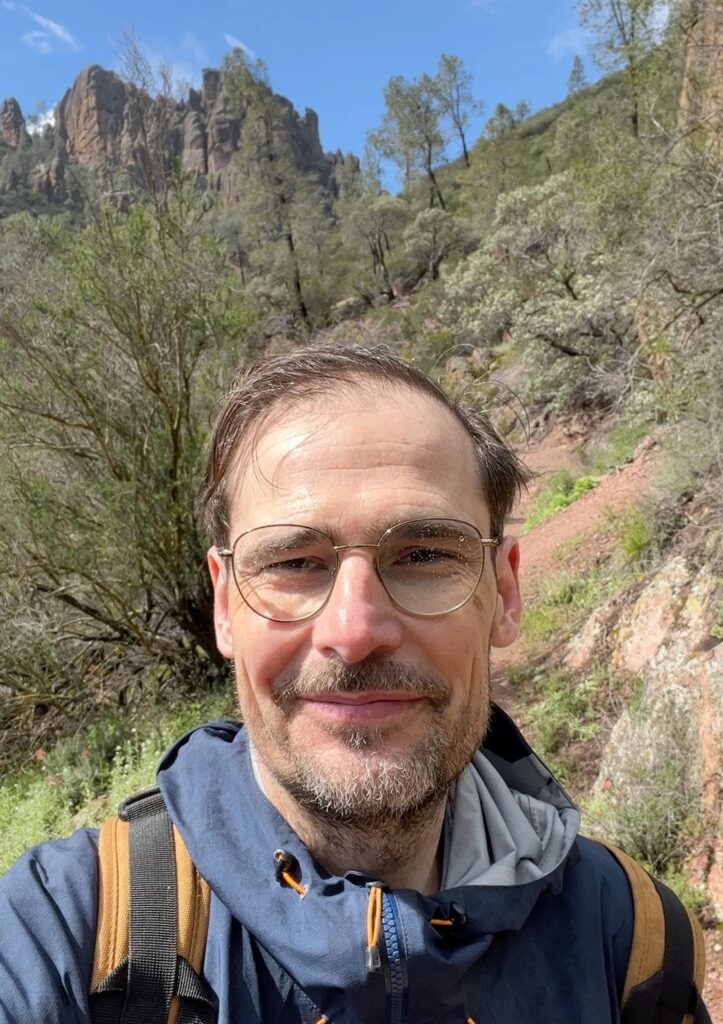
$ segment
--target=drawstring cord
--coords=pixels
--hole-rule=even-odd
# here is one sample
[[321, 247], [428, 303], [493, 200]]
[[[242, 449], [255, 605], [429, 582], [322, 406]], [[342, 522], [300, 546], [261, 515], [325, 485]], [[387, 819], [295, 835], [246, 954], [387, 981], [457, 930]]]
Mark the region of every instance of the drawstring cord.
[[366, 959], [368, 972], [377, 972], [381, 965], [381, 957], [379, 947], [379, 940], [381, 931], [382, 913], [382, 895], [383, 891], [381, 885], [372, 885], [369, 889], [369, 895], [367, 909], [367, 948]]
[[[367, 946], [366, 957], [368, 973], [378, 972], [381, 966], [381, 956], [379, 945], [382, 925], [383, 887], [377, 883], [369, 886], [367, 909]], [[300, 870], [297, 859], [283, 850], [276, 850], [273, 856], [277, 863], [276, 878], [303, 898], [309, 889], [299, 882], [291, 872]], [[452, 903], [453, 918], [432, 918], [429, 923], [437, 927], [453, 927], [465, 922], [466, 916], [462, 907]], [[328, 1018], [323, 1014], [313, 1024], [329, 1024]], [[477, 1024], [473, 1018], [468, 1017], [465, 1024]]]
[[298, 860], [290, 854], [280, 849], [275, 851], [274, 858], [277, 862], [276, 875], [277, 880], [295, 891], [299, 896], [304, 897], [307, 892], [307, 886], [302, 885], [294, 876], [293, 871], [299, 872], [299, 867]]
[[466, 924], [467, 916], [464, 906], [457, 902], [452, 902], [448, 908], [448, 917], [441, 916], [432, 918], [429, 923], [433, 926], [445, 928], [462, 927]]

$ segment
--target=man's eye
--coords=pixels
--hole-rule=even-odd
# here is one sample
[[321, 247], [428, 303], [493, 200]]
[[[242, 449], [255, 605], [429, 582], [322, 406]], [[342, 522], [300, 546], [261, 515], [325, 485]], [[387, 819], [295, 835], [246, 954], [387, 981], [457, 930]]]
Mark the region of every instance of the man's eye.
[[315, 558], [301, 556], [296, 558], [280, 560], [262, 566], [259, 571], [263, 573], [278, 574], [286, 572], [293, 573], [320, 571], [327, 571], [328, 567], [321, 561]]
[[417, 547], [404, 550], [400, 552], [395, 561], [398, 564], [414, 566], [426, 566], [434, 564], [439, 564], [448, 561], [455, 561], [459, 558], [456, 552], [440, 548], [424, 547]]

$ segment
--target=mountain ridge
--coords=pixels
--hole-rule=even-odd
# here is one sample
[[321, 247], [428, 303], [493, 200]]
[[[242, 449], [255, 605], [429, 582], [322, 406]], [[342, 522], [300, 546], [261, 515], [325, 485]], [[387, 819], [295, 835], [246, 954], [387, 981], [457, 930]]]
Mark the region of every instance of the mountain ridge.
[[[133, 181], [146, 170], [151, 159], [144, 109], [164, 125], [165, 133], [161, 145], [165, 165], [178, 161], [183, 170], [197, 177], [202, 187], [220, 193], [224, 200], [233, 202], [238, 193], [238, 177], [228, 172], [233, 156], [237, 151], [245, 112], [237, 113], [224, 89], [222, 72], [215, 68], [204, 68], [201, 89], [190, 88], [187, 99], [175, 100], [162, 96], [152, 97], [98, 64], [90, 64], [81, 71], [56, 107], [55, 124], [49, 124], [32, 134], [17, 100], [9, 96], [0, 107], [0, 197], [24, 187], [35, 196], [51, 204], [76, 205], [69, 169], [80, 168], [96, 173], [105, 181], [121, 172]], [[336, 195], [335, 170], [348, 159], [339, 152], [326, 154], [321, 147], [317, 112], [308, 107], [301, 116], [287, 97], [275, 95], [281, 115], [279, 131], [292, 162], [300, 172], [311, 175], [326, 192]]]

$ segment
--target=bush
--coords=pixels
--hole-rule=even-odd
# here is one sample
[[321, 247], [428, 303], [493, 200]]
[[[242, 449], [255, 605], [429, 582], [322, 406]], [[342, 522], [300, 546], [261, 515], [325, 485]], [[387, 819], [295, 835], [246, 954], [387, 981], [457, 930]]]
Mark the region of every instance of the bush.
[[525, 522], [523, 532], [527, 533], [533, 528], [553, 515], [567, 507], [584, 494], [598, 486], [598, 478], [588, 475], [574, 478], [568, 470], [560, 470], [552, 475], [547, 482], [543, 490], [536, 498]]
[[640, 509], [634, 508], [627, 511], [617, 519], [617, 526], [619, 547], [627, 561], [633, 563], [642, 561], [649, 552], [654, 543], [654, 531], [649, 519]]
[[690, 726], [690, 715], [687, 707], [688, 695], [682, 688], [674, 688], [653, 699], [643, 699], [630, 706], [616, 726], [607, 749], [600, 789], [586, 807], [588, 826], [593, 833], [612, 840], [655, 873], [680, 870], [701, 828], [697, 813], [699, 790], [697, 774], [696, 740]]
[[647, 417], [631, 418], [627, 418], [616, 421], [602, 436], [596, 438], [588, 445], [583, 453], [583, 461], [593, 476], [600, 476], [624, 464], [631, 459], [637, 446], [650, 433], [651, 425]]
[[119, 803], [130, 794], [154, 782], [156, 765], [165, 750], [175, 739], [202, 722], [227, 716], [234, 707], [228, 692], [217, 692], [161, 710], [157, 707], [139, 708], [135, 716], [114, 711], [97, 720], [88, 730], [62, 740], [47, 752], [37, 750], [35, 767], [7, 777], [0, 783], [0, 819], [7, 825], [0, 833], [0, 873], [4, 872], [26, 849], [43, 841], [68, 835], [74, 828], [98, 825], [114, 813]]
[[592, 739], [597, 735], [599, 728], [596, 700], [601, 690], [602, 680], [599, 675], [592, 675], [582, 680], [578, 680], [568, 672], [558, 671], [536, 674], [532, 681], [537, 685], [539, 698], [529, 711], [529, 720], [535, 735], [535, 744], [544, 755], [555, 754], [564, 745], [575, 741]]

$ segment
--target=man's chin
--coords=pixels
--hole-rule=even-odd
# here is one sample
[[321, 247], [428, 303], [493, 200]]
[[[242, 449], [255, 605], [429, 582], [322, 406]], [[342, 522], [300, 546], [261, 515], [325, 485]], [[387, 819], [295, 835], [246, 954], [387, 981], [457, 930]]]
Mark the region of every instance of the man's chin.
[[441, 755], [440, 750], [428, 744], [415, 747], [395, 746], [366, 733], [361, 737], [346, 735], [343, 742], [331, 743], [306, 755], [292, 754], [278, 772], [274, 772], [277, 782], [305, 809], [326, 820], [367, 827], [403, 822], [443, 798], [450, 783], [459, 770]]

